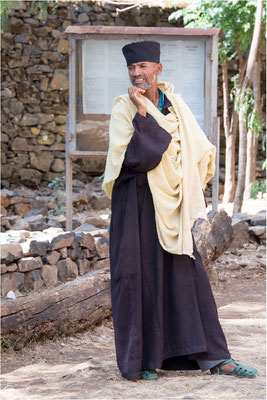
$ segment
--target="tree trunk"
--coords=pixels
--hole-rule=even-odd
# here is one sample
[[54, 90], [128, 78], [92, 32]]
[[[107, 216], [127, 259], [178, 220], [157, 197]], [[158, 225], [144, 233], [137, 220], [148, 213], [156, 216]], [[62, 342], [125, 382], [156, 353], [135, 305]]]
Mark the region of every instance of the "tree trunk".
[[[251, 130], [253, 131], [248, 132], [247, 155], [247, 163], [245, 184], [244, 199], [251, 199], [251, 188], [252, 184], [256, 179], [256, 164], [258, 141], [258, 136], [256, 136], [255, 131]], [[260, 105], [260, 100], [261, 96], [260, 89], [260, 54], [258, 54], [257, 60], [255, 66], [252, 85], [253, 85], [254, 98], [255, 102], [255, 107], [257, 111], [259, 119], [261, 114]]]
[[[243, 200], [243, 196], [245, 187], [246, 165], [247, 145], [247, 134], [246, 117], [241, 110], [239, 113], [239, 156], [238, 175], [238, 179], [236, 192], [235, 196], [234, 203], [233, 213], [241, 212]], [[241, 106], [245, 95], [246, 89], [250, 87], [252, 81], [254, 69], [259, 47], [262, 20], [263, 4], [263, 0], [258, 0], [256, 14], [255, 23], [252, 41], [248, 59], [246, 74], [244, 80], [241, 91], [240, 98]]]
[[231, 126], [230, 127], [229, 115], [229, 95], [228, 78], [227, 61], [224, 61], [222, 66], [223, 86], [223, 94], [224, 116], [224, 129], [226, 141], [225, 167], [225, 176], [224, 193], [223, 202], [225, 203], [232, 202], [234, 198], [235, 188], [235, 147], [236, 133], [237, 123], [232, 122], [237, 121], [237, 116], [234, 110], [233, 113]]
[[98, 323], [111, 314], [110, 285], [110, 275], [108, 271], [103, 269], [103, 271], [92, 272], [90, 275], [85, 275], [74, 280], [63, 284], [52, 289], [46, 290], [40, 293], [29, 295], [12, 300], [2, 302], [1, 309], [1, 323], [2, 329], [1, 334], [3, 338], [7, 339], [12, 343], [20, 343], [20, 347], [31, 341], [43, 338], [52, 338], [56, 334], [70, 335], [83, 330]]

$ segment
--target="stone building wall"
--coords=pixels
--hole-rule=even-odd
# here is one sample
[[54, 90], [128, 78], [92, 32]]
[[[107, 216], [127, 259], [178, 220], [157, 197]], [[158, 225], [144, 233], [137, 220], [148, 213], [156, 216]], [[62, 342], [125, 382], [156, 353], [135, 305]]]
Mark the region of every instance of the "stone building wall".
[[[43, 21], [39, 11], [32, 8], [32, 1], [21, 1], [12, 11], [9, 17], [10, 27], [10, 32], [2, 34], [2, 77], [2, 133], [1, 142], [2, 167], [1, 174], [3, 187], [8, 188], [21, 184], [37, 189], [41, 185], [46, 185], [56, 177], [65, 175], [65, 148], [66, 116], [68, 112], [68, 41], [64, 32], [68, 25], [163, 26], [181, 26], [181, 20], [172, 24], [168, 23], [168, 17], [173, 10], [156, 7], [150, 8], [132, 9], [116, 15], [116, 6], [94, 2], [60, 3], [55, 13], [48, 7], [47, 21]], [[104, 168], [105, 161], [96, 162], [85, 159], [80, 159], [74, 163], [74, 172], [73, 177], [85, 182], [93, 175], [101, 174]], [[219, 76], [218, 103], [218, 114], [222, 116], [222, 105], [221, 72]], [[223, 128], [221, 129], [222, 146], [220, 152], [221, 176], [223, 182], [224, 148]]]

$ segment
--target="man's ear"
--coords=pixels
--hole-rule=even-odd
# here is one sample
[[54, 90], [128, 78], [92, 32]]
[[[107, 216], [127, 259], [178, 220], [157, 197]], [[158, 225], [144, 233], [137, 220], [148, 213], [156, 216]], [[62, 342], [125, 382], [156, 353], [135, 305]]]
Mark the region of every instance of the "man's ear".
[[156, 67], [156, 72], [158, 77], [161, 73], [162, 71], [162, 64], [160, 63], [158, 63]]

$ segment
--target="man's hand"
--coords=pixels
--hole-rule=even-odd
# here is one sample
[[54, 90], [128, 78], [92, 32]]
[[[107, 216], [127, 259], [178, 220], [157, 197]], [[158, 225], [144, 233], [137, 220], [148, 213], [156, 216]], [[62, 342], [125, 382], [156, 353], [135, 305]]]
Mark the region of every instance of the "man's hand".
[[146, 105], [145, 101], [140, 97], [140, 94], [144, 94], [145, 92], [145, 90], [139, 88], [134, 86], [132, 86], [128, 88], [128, 90], [129, 96], [132, 102], [134, 103], [138, 110], [138, 113], [145, 117], [146, 117], [147, 108]]

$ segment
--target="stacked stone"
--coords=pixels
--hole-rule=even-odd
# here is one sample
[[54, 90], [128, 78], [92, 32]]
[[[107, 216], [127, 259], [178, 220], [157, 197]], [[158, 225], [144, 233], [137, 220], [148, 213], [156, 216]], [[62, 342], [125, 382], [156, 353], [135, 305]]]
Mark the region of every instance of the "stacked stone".
[[[66, 224], [66, 217], [55, 215], [51, 215], [52, 210], [54, 213], [56, 206], [53, 190], [48, 188], [40, 188], [40, 190], [34, 190], [24, 187], [20, 187], [13, 190], [4, 189], [0, 191], [1, 213], [1, 233], [10, 229], [15, 230], [23, 229], [33, 231], [39, 231], [51, 227], [61, 227], [65, 228]], [[72, 199], [73, 207], [75, 212], [80, 212], [92, 210], [102, 210], [110, 207], [110, 201], [101, 188], [102, 181], [94, 177], [93, 182], [86, 184], [78, 180], [73, 180], [73, 188]], [[58, 190], [57, 195], [60, 199], [62, 203], [62, 210], [65, 215], [65, 200], [66, 194], [64, 190]], [[73, 222], [74, 229], [83, 223], [78, 217]]]
[[266, 245], [266, 210], [260, 210], [257, 214], [253, 215], [249, 215], [246, 213], [237, 213], [233, 214], [232, 219], [232, 224], [234, 231], [234, 240], [230, 247], [237, 247], [241, 246], [251, 240], [255, 241], [259, 244]]
[[[21, 183], [34, 188], [41, 183], [45, 185], [56, 177], [64, 175], [65, 169], [65, 145], [66, 115], [68, 111], [68, 42], [64, 31], [70, 25], [146, 26], [182, 26], [182, 20], [168, 22], [168, 18], [174, 9], [162, 9], [158, 7], [138, 7], [119, 13], [115, 10], [121, 6], [91, 1], [74, 3], [70, 2], [59, 2], [54, 14], [49, 6], [47, 20], [43, 21], [38, 10], [34, 11], [31, 1], [19, 1], [10, 14], [10, 33], [2, 33], [1, 42], [2, 68], [2, 135], [1, 140], [2, 168], [1, 172], [2, 186], [7, 188]], [[220, 141], [220, 176], [219, 193], [223, 195], [225, 172], [225, 141], [223, 125], [222, 73], [219, 67], [218, 92], [218, 114], [221, 118]], [[99, 175], [104, 171], [105, 159], [79, 159], [74, 164], [74, 176], [86, 182], [89, 175]], [[257, 180], [265, 179], [265, 172], [261, 170], [265, 155], [260, 142], [258, 147]], [[231, 87], [231, 77], [239, 72], [237, 64], [233, 60], [229, 62], [229, 87]], [[261, 55], [262, 67], [262, 94], [265, 89], [265, 49]], [[211, 198], [211, 189], [210, 184], [206, 190], [206, 196]], [[236, 177], [237, 179], [238, 146], [237, 142], [236, 151]]]
[[1, 295], [4, 296], [11, 290], [20, 295], [26, 294], [30, 290], [39, 290], [43, 288], [50, 288], [77, 277], [89, 273], [94, 270], [102, 268], [109, 267], [109, 235], [107, 229], [97, 229], [91, 225], [83, 226], [71, 232], [65, 232], [60, 228], [49, 228], [42, 233], [38, 232], [31, 233], [27, 231], [21, 231], [7, 235], [2, 233], [1, 258]]
[[[54, 14], [52, 8], [48, 7], [47, 21], [43, 21], [37, 7], [32, 7], [33, 1], [20, 1], [13, 8], [9, 16], [10, 32], [2, 34], [1, 47], [2, 61], [2, 185], [7, 188], [20, 183], [36, 188], [40, 183], [46, 184], [56, 177], [64, 175], [65, 167], [65, 150], [66, 116], [68, 112], [68, 70], [69, 66], [68, 53], [68, 41], [64, 31], [70, 25], [92, 25], [169, 26], [168, 17], [172, 10], [157, 8], [137, 8], [118, 14], [116, 10], [117, 6], [93, 2], [59, 2]], [[95, 174], [101, 174], [104, 168], [105, 160], [96, 161], [87, 159], [77, 161], [74, 165], [74, 175], [85, 182], [88, 178], [88, 172]]]

